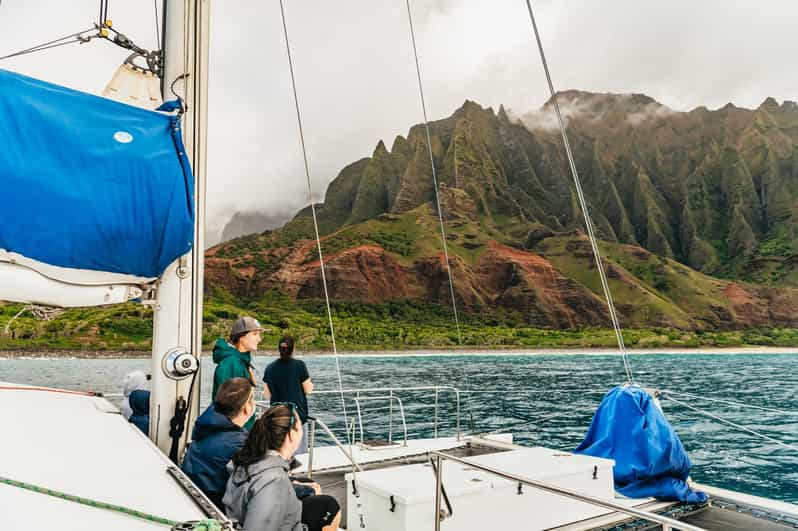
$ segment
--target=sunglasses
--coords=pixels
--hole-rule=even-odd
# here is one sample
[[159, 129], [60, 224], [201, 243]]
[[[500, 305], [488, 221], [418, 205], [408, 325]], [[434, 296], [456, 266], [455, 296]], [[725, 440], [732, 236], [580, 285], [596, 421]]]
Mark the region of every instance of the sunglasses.
[[299, 406], [295, 403], [285, 401], [287, 402], [275, 402], [271, 403], [271, 407], [282, 405], [290, 407], [290, 418], [289, 429], [293, 430], [298, 414], [300, 410]]

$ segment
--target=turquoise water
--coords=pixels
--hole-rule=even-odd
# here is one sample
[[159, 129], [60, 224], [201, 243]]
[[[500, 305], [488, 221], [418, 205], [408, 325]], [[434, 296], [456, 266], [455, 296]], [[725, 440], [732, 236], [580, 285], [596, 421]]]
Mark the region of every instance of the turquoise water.
[[[470, 429], [470, 408], [477, 432], [513, 430], [517, 443], [571, 449], [580, 442], [604, 393], [623, 379], [622, 365], [615, 355], [498, 355], [356, 356], [339, 358], [344, 387], [451, 385], [463, 390], [463, 429]], [[753, 355], [715, 354], [650, 354], [630, 357], [636, 381], [644, 386], [780, 409], [782, 413], [740, 408], [730, 404], [678, 397], [683, 402], [798, 447], [798, 354]], [[734, 429], [666, 400], [662, 406], [680, 436], [694, 464], [692, 476], [696, 480], [720, 487], [798, 503], [798, 452]], [[0, 359], [0, 381], [120, 393], [123, 375], [134, 369], [148, 370], [148, 359]], [[410, 437], [431, 436], [434, 397], [425, 392], [402, 394]], [[310, 412], [326, 421], [344, 439], [340, 396], [311, 396]], [[331, 356], [305, 357], [317, 389], [337, 389], [335, 361]], [[366, 438], [385, 438], [387, 430], [385, 402], [363, 403]], [[455, 429], [454, 400], [442, 393], [440, 397], [442, 434], [453, 434]], [[206, 405], [210, 394], [208, 377], [203, 379], [202, 404]], [[212, 374], [212, 362], [203, 359], [204, 375]], [[254, 363], [261, 370], [271, 358], [258, 357]], [[351, 419], [355, 409], [350, 401], [347, 409]]]

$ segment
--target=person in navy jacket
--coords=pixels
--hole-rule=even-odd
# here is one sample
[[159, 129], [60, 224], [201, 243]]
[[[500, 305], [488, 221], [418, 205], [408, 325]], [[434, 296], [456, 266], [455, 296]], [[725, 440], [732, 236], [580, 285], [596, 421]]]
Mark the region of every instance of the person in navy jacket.
[[128, 397], [129, 405], [131, 409], [131, 414], [128, 420], [142, 431], [147, 436], [149, 431], [150, 409], [150, 391], [144, 390], [133, 390]]
[[229, 475], [226, 466], [232, 457], [243, 445], [249, 432], [243, 427], [255, 412], [254, 388], [248, 379], [238, 377], [227, 380], [219, 387], [214, 401], [197, 419], [192, 434], [192, 442], [185, 456], [182, 466], [183, 470], [199, 489], [203, 491], [214, 504], [223, 509], [222, 500]]

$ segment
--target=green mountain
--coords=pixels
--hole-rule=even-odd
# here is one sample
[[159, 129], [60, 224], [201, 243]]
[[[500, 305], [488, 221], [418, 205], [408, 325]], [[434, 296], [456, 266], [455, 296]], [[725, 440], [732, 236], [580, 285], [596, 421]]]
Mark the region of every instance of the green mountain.
[[[757, 258], [791, 258], [797, 249], [795, 208], [798, 191], [798, 107], [793, 101], [779, 105], [770, 97], [756, 110], [739, 109], [730, 104], [714, 112], [701, 107], [689, 112], [673, 112], [647, 96], [602, 94], [567, 91], [557, 96], [568, 118], [569, 135], [592, 217], [602, 239], [641, 246], [658, 255], [670, 257], [705, 273], [764, 280], [751, 274], [763, 268]], [[468, 101], [449, 118], [431, 123], [433, 154], [440, 184], [466, 192], [468, 205], [448, 205], [445, 212], [473, 204], [481, 221], [518, 241], [525, 229], [533, 244], [538, 230], [563, 231], [583, 226], [558, 129], [552, 128], [551, 104], [522, 118], [524, 123], [510, 119], [502, 108], [497, 113]], [[426, 140], [422, 126], [413, 127], [406, 139], [397, 136], [389, 153], [381, 141], [372, 155], [345, 168], [329, 187], [319, 211], [322, 230], [326, 233], [388, 213], [404, 213], [432, 200], [432, 180]], [[793, 266], [787, 259], [780, 272], [789, 277]], [[306, 209], [298, 214], [296, 224], [310, 214]]]
[[[797, 325], [791, 311], [798, 297], [796, 272], [796, 216], [793, 206], [798, 198], [798, 106], [791, 101], [779, 105], [770, 98], [754, 111], [728, 105], [714, 112], [701, 107], [689, 112], [675, 112], [644, 95], [594, 94], [569, 90], [559, 94], [589, 210], [608, 259], [608, 269], [624, 325], [700, 330]], [[432, 153], [437, 175], [458, 304], [470, 313], [516, 312], [530, 326], [561, 328], [608, 325], [597, 276], [582, 232], [583, 220], [550, 101], [540, 110], [517, 118], [468, 101], [448, 118], [430, 123]], [[389, 151], [381, 140], [371, 156], [346, 166], [332, 182], [317, 210], [332, 300], [378, 304], [399, 299], [449, 306], [449, 286], [441, 251], [428, 148], [423, 124], [395, 139]], [[207, 252], [208, 284], [247, 300], [274, 289], [294, 300], [318, 299], [322, 293], [309, 206], [281, 229], [239, 238]]]
[[[568, 124], [568, 133], [628, 345], [647, 346], [739, 345], [743, 344], [798, 345], [798, 213], [798, 104], [767, 99], [755, 110], [728, 105], [718, 110], [673, 111], [643, 94], [595, 94], [568, 90], [557, 95]], [[452, 274], [452, 287], [459, 307], [464, 345], [612, 346], [614, 340], [572, 179], [550, 101], [537, 111], [516, 116], [468, 102], [447, 118], [429, 123]], [[323, 203], [316, 205], [339, 347], [380, 348], [451, 346], [460, 341], [452, 324], [450, 290], [434, 196], [429, 150], [423, 125], [417, 125], [390, 145], [378, 141], [372, 156], [347, 165], [329, 185]], [[279, 229], [235, 238], [206, 251], [205, 339], [224, 334], [233, 319], [244, 312], [257, 315], [268, 326], [267, 342], [275, 340], [281, 329], [288, 327], [305, 347], [329, 347], [319, 261], [309, 207]], [[134, 305], [68, 311], [49, 321], [38, 321], [17, 305], [0, 305], [0, 349], [50, 345], [66, 348], [147, 349], [149, 344], [151, 310]]]

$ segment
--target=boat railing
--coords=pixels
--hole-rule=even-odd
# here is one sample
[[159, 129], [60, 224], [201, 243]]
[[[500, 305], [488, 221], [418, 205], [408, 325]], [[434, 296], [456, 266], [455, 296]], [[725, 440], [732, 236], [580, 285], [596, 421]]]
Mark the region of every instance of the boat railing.
[[448, 460], [521, 484], [525, 485], [558, 495], [601, 507], [659, 524], [663, 531], [671, 531], [675, 529], [686, 531], [706, 531], [705, 529], [661, 515], [627, 506], [547, 483], [523, 477], [494, 468], [466, 459], [437, 451], [432, 451], [428, 453], [433, 465], [436, 479], [435, 486], [434, 519], [435, 524], [434, 531], [440, 531], [442, 518], [441, 505], [443, 489], [442, 473], [444, 461]]
[[306, 476], [310, 479], [313, 474], [314, 449], [316, 424], [318, 424], [331, 439], [336, 447], [340, 450], [356, 470], [362, 471], [361, 467], [355, 460], [351, 454], [350, 450], [347, 449], [334, 434], [330, 428], [322, 420], [312, 417], [308, 417], [308, 460], [306, 472]]
[[[427, 391], [434, 395], [434, 402], [430, 407], [434, 408], [433, 425], [433, 438], [438, 438], [441, 424], [440, 416], [441, 394], [453, 394], [455, 402], [455, 432], [457, 441], [461, 440], [461, 403], [460, 390], [454, 386], [442, 385], [434, 386], [380, 387], [334, 390], [315, 391], [313, 395], [341, 395], [349, 398], [355, 405], [357, 424], [357, 429], [355, 433], [359, 433], [361, 445], [365, 442], [365, 434], [362, 403], [373, 401], [383, 401], [388, 403], [382, 410], [387, 410], [387, 421], [388, 445], [394, 445], [394, 411], [396, 407], [400, 421], [403, 439], [402, 445], [407, 446], [408, 434], [404, 403], [399, 394], [412, 392]], [[348, 433], [356, 428], [350, 425], [345, 427]], [[353, 435], [352, 440], [357, 440]]]

